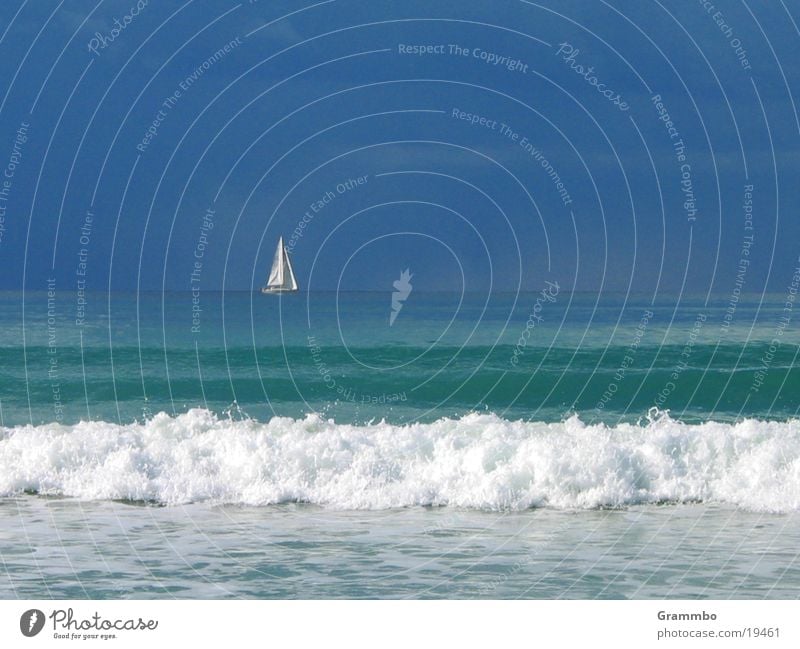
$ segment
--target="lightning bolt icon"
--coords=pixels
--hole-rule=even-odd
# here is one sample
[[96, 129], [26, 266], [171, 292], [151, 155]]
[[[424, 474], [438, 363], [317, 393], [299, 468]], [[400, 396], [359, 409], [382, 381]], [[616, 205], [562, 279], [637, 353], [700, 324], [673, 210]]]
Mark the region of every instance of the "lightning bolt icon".
[[29, 621], [29, 632], [32, 631], [32, 630], [38, 619], [38, 616], [36, 612], [34, 612], [36, 611], [32, 612]]

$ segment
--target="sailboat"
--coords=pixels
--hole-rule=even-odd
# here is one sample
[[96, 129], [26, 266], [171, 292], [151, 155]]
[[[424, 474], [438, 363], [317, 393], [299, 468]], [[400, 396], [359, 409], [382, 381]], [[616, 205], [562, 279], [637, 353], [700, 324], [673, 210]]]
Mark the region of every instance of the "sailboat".
[[283, 243], [283, 239], [281, 235], [278, 242], [269, 276], [266, 285], [260, 290], [264, 294], [268, 294], [290, 292], [294, 292], [298, 291], [298, 286], [287, 251]]

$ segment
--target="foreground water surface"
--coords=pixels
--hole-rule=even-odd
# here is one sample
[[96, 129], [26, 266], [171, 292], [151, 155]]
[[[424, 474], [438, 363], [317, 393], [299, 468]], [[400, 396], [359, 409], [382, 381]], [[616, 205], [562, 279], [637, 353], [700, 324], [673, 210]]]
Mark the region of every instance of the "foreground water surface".
[[645, 506], [619, 510], [570, 511], [541, 509], [518, 512], [483, 512], [445, 508], [408, 508], [379, 511], [330, 511], [303, 504], [264, 508], [196, 505], [177, 507], [151, 507], [112, 502], [87, 502], [26, 496], [0, 502], [0, 598], [15, 598], [648, 598], [797, 598], [800, 594], [800, 514], [753, 514], [722, 506], [700, 505]]

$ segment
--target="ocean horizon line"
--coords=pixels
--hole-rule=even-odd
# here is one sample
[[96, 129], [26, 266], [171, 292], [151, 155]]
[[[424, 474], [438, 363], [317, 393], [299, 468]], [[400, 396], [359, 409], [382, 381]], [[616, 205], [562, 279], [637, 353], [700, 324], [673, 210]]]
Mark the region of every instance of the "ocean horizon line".
[[[572, 291], [562, 286], [563, 293], [570, 295], [596, 295], [612, 297], [632, 297], [657, 298], [661, 297], [688, 298], [730, 298], [730, 292], [689, 292], [677, 293], [664, 291], [655, 295], [650, 291], [604, 291], [600, 292], [582, 289]], [[101, 289], [87, 289], [83, 292], [87, 295], [134, 295], [138, 294], [149, 295], [175, 294], [190, 295], [197, 292], [190, 289], [170, 289], [114, 289], [110, 291]], [[294, 295], [321, 294], [382, 294], [391, 293], [390, 289], [357, 289], [335, 290], [323, 289], [307, 291], [302, 289], [291, 294]], [[542, 289], [524, 289], [519, 291], [507, 290], [482, 291], [478, 290], [463, 291], [463, 295], [538, 295]], [[261, 294], [260, 287], [251, 289], [201, 289], [200, 294]], [[48, 294], [48, 289], [0, 289], [0, 295]], [[769, 291], [742, 291], [738, 294], [742, 297], [783, 296], [781, 290], [771, 290]], [[414, 294], [435, 295], [460, 295], [462, 291], [448, 290], [432, 290], [414, 289]], [[66, 292], [73, 292], [78, 289], [71, 287], [66, 289], [58, 289]], [[291, 295], [282, 295], [280, 296], [291, 299]]]

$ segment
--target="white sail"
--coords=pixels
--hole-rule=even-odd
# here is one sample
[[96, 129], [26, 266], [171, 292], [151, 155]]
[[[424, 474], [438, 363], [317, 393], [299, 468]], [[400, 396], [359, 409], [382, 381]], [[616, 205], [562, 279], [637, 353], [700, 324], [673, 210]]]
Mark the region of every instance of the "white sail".
[[284, 265], [283, 260], [284, 256], [283, 245], [283, 239], [280, 237], [275, 253], [269, 277], [267, 281], [267, 288], [279, 288], [283, 286], [284, 278]]
[[293, 270], [288, 253], [284, 247], [283, 252], [283, 258], [284, 260], [286, 285], [288, 288], [288, 290], [294, 291], [298, 290], [298, 286]]
[[273, 260], [272, 266], [266, 286], [261, 290], [266, 293], [271, 292], [297, 291], [298, 287], [287, 251], [283, 244], [283, 238], [280, 236]]

